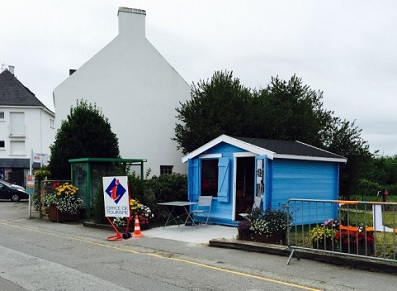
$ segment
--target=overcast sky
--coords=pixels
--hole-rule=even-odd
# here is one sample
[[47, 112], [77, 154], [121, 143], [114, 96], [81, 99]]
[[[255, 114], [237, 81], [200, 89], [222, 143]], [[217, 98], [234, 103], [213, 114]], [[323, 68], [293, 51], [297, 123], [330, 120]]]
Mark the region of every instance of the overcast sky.
[[146, 37], [189, 84], [210, 78], [215, 71], [222, 70], [232, 71], [246, 87], [263, 89], [274, 75], [288, 80], [294, 73], [313, 89], [324, 91], [324, 108], [335, 111], [336, 116], [352, 121], [363, 130], [362, 136], [369, 144], [372, 152], [379, 149], [379, 155], [397, 155], [397, 1], [354, 1], [244, 0], [157, 0], [153, 1], [81, 0], [0, 0], [0, 66], [15, 65], [15, 75], [26, 86], [48, 107], [53, 111], [52, 93], [54, 88], [67, 78], [69, 68], [77, 69], [113, 39], [118, 33], [117, 10], [121, 6], [146, 10]]

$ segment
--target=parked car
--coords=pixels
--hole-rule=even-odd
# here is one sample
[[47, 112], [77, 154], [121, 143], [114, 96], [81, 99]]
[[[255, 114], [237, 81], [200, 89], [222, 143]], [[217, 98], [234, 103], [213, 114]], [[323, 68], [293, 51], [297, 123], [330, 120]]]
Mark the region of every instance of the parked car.
[[29, 199], [29, 195], [22, 186], [11, 184], [3, 180], [0, 180], [0, 199], [8, 199], [12, 201], [16, 202], [22, 199]]

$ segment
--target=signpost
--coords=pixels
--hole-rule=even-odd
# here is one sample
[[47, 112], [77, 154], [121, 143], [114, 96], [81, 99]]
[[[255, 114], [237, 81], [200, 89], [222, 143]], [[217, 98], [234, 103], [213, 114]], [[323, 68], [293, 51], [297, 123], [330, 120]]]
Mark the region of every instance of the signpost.
[[35, 182], [33, 172], [33, 163], [40, 163], [41, 166], [47, 164], [48, 162], [48, 154], [40, 153], [34, 153], [33, 149], [31, 149], [30, 161], [29, 170], [29, 175], [27, 176], [26, 191], [29, 195], [29, 205], [28, 216], [30, 220], [31, 218], [32, 197], [34, 193], [34, 184]]
[[128, 234], [131, 236], [128, 232], [129, 224], [131, 220], [130, 207], [130, 197], [128, 189], [128, 180], [127, 176], [116, 176], [114, 177], [103, 177], [103, 188], [105, 211], [105, 216], [113, 228], [116, 232], [116, 235], [108, 237], [108, 240], [120, 240], [124, 237], [120, 233], [110, 217], [123, 217], [127, 218], [126, 235], [128, 239]]

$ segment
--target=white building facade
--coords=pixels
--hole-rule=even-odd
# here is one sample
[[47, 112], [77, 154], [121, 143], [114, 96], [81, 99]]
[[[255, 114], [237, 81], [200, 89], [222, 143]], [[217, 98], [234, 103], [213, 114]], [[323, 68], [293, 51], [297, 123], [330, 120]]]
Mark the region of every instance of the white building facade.
[[122, 7], [118, 11], [119, 33], [113, 40], [54, 89], [53, 95], [56, 112], [55, 128], [58, 128], [69, 113], [71, 106], [75, 106], [77, 100], [84, 99], [100, 108], [111, 124], [111, 128], [118, 138], [121, 158], [127, 158], [148, 159], [144, 169], [150, 168], [152, 176], [169, 172], [186, 173], [186, 166], [181, 163], [182, 152], [177, 151], [177, 143], [171, 140], [175, 136], [174, 128], [177, 121], [176, 117], [177, 113], [175, 109], [180, 106], [179, 102], [184, 102], [190, 98], [190, 86], [153, 46], [145, 37], [145, 21], [146, 11]]
[[[51, 111], [26, 87], [14, 76], [14, 68], [11, 68], [0, 73], [0, 178], [24, 186], [28, 174], [30, 169], [31, 155], [32, 151], [40, 154], [49, 156], [50, 152], [50, 145], [53, 143], [55, 134], [55, 114]], [[36, 167], [40, 166], [35, 164]]]

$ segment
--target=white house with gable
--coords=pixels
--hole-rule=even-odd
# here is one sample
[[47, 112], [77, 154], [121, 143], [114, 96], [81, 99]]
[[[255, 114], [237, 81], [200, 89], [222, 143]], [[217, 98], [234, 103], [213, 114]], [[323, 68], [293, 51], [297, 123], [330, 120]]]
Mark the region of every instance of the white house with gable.
[[189, 85], [145, 37], [145, 17], [147, 13], [143, 10], [121, 7], [118, 11], [118, 23], [119, 33], [112, 41], [78, 69], [70, 74], [68, 78], [54, 89], [53, 95], [56, 112], [56, 128], [60, 127], [62, 120], [66, 119], [71, 107], [76, 105], [77, 100], [84, 99], [100, 108], [102, 112], [109, 120], [112, 130], [118, 137], [121, 158], [127, 158], [148, 159], [144, 169], [150, 168], [153, 175], [172, 172], [181, 173], [186, 173], [186, 166], [181, 163], [182, 152], [177, 151], [177, 143], [171, 140], [175, 135], [174, 130], [177, 113], [175, 109], [180, 106], [179, 102], [184, 102], [189, 99], [191, 89]]
[[[54, 140], [55, 130], [54, 126], [55, 114], [44, 105], [26, 86], [21, 83], [15, 75], [13, 66], [11, 66], [0, 73], [0, 178], [24, 186], [26, 179], [31, 167], [31, 156], [32, 150], [39, 157], [47, 157], [50, 153], [50, 146]], [[41, 164], [33, 163], [33, 168], [38, 168]], [[41, 162], [47, 162], [40, 159]]]

